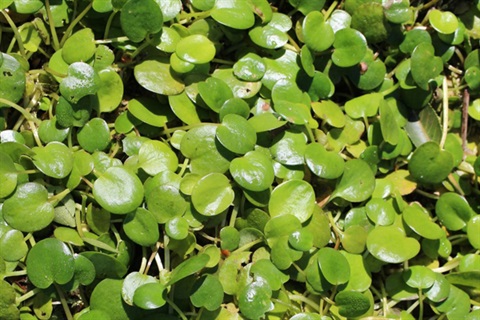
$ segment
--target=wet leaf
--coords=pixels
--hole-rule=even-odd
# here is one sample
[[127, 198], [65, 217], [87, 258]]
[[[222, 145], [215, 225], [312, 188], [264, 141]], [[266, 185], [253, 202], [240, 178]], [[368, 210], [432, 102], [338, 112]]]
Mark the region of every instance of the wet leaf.
[[148, 35], [157, 33], [161, 31], [163, 24], [163, 15], [160, 6], [153, 0], [128, 0], [123, 6], [120, 15], [120, 21], [122, 29], [126, 36], [133, 42], [141, 42]]

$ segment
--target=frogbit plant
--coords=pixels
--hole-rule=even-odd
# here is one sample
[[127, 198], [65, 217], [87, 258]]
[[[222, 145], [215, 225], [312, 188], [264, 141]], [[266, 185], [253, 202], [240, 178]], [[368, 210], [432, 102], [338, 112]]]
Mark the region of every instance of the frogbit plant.
[[480, 208], [478, 139], [480, 132], [480, 2], [476, 0], [189, 0], [0, 0], [0, 319], [74, 319], [78, 320], [171, 319], [287, 319], [298, 320], [343, 319], [480, 319]]

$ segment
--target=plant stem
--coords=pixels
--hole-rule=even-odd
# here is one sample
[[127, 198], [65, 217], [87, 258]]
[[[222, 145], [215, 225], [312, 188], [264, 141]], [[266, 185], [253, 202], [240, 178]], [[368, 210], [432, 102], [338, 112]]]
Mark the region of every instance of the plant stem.
[[424, 303], [423, 302], [424, 298], [421, 287], [418, 291], [419, 301], [418, 299], [419, 305], [419, 320], [423, 320], [424, 307]]
[[54, 284], [54, 285], [59, 296], [60, 297], [60, 301], [64, 310], [67, 320], [73, 320], [73, 317], [67, 302], [64, 294], [61, 288], [56, 284]]
[[246, 244], [232, 252], [232, 254], [235, 253], [242, 252], [251, 248], [257, 244], [258, 244], [264, 241], [263, 239], [259, 239], [255, 240]]
[[4, 17], [7, 21], [11, 28], [14, 33], [15, 38], [18, 44], [19, 50], [21, 55], [26, 58], [26, 54], [22, 39], [18, 29], [13, 21], [5, 10], [1, 10], [1, 12]]
[[113, 19], [117, 13], [118, 12], [117, 10], [113, 10], [111, 14], [110, 14], [108, 19], [106, 23], [104, 34], [104, 39], [107, 39], [110, 31], [110, 29]]
[[442, 89], [443, 91], [443, 102], [442, 107], [443, 105], [442, 117], [443, 121], [442, 128], [442, 135], [440, 143], [440, 148], [442, 148], [443, 150], [446, 141], [448, 130], [448, 113], [449, 109], [448, 100], [448, 86], [447, 79], [445, 76], [443, 79]]
[[92, 7], [93, 3], [94, 2], [90, 2], [80, 14], [71, 22], [64, 35], [60, 43], [60, 47], [63, 47], [67, 39], [68, 39], [74, 28], [88, 12]]
[[176, 311], [182, 320], [187, 320], [186, 316], [185, 315], [182, 311], [170, 298], [166, 297], [165, 299], [168, 304]]
[[320, 305], [319, 305], [306, 297], [302, 295], [290, 294], [288, 296], [290, 300], [302, 302], [310, 306], [315, 310], [320, 310]]
[[47, 15], [47, 16], [49, 23], [50, 30], [52, 37], [52, 41], [53, 41], [52, 45], [55, 51], [57, 51], [61, 48], [60, 47], [58, 36], [55, 28], [49, 0], [45, 0], [45, 8]]
[[15, 300], [15, 304], [18, 305], [23, 302], [31, 298], [35, 295], [41, 291], [42, 290], [38, 288], [34, 288], [25, 294], [19, 297]]
[[143, 273], [146, 274], [145, 272], [147, 267], [147, 263], [148, 263], [146, 256], [146, 247], [142, 246], [142, 254], [141, 265], [139, 269], [139, 273]]
[[34, 117], [29, 113], [22, 107], [17, 104], [3, 98], [0, 98], [0, 104], [5, 104], [13, 108], [17, 111], [21, 113], [24, 117], [26, 119], [38, 125], [42, 122], [38, 119]]
[[337, 6], [338, 5], [338, 1], [333, 1], [332, 3], [326, 12], [325, 11], [324, 17], [325, 22], [330, 16], [333, 12]]
[[398, 89], [400, 85], [398, 82], [390, 88], [385, 90], [386, 91], [382, 91], [381, 93], [384, 97], [392, 93]]

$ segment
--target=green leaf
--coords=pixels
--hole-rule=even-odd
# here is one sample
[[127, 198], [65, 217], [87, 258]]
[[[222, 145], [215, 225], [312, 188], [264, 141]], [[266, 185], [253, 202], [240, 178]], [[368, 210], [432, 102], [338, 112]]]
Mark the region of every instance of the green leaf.
[[345, 28], [338, 31], [335, 35], [335, 39], [333, 44], [334, 50], [332, 56], [332, 60], [334, 64], [340, 67], [350, 67], [360, 62], [365, 55], [367, 51], [367, 42], [364, 36], [358, 31], [354, 29], [349, 28]]
[[299, 165], [304, 163], [304, 155], [306, 147], [307, 138], [302, 132], [290, 129], [283, 132], [274, 138], [272, 146], [270, 147], [270, 151], [274, 159], [278, 162], [285, 165]]
[[140, 207], [135, 210], [127, 214], [123, 222], [123, 229], [128, 237], [134, 242], [142, 246], [148, 247], [154, 245], [158, 241], [159, 237], [159, 232], [157, 222], [155, 216], [149, 211]]
[[186, 93], [184, 92], [177, 95], [170, 95], [168, 98], [169, 104], [173, 112], [180, 120], [188, 125], [196, 124], [201, 123], [195, 104], [191, 101]]
[[0, 163], [2, 163], [2, 166], [0, 166], [0, 183], [2, 187], [0, 189], [0, 198], [5, 198], [11, 194], [15, 189], [17, 185], [17, 179], [18, 173], [15, 164], [11, 158], [4, 152], [0, 152]]
[[404, 23], [412, 19], [413, 13], [412, 9], [410, 7], [410, 0], [398, 0], [394, 1], [388, 0], [382, 0], [382, 4], [384, 9], [384, 13], [388, 21], [398, 24]]
[[384, 13], [384, 9], [381, 4], [381, 1], [370, 1], [361, 3], [354, 11], [346, 10], [352, 14], [351, 27], [357, 30], [363, 34], [369, 43], [378, 43], [387, 39], [391, 28], [386, 19]]
[[43, 143], [49, 143], [55, 141], [61, 142], [65, 140], [70, 132], [70, 128], [64, 128], [60, 127], [57, 123], [56, 117], [46, 120], [42, 121], [38, 129], [39, 136]]
[[419, 253], [420, 249], [420, 244], [415, 238], [406, 237], [404, 231], [395, 225], [389, 226], [377, 226], [368, 234], [367, 241], [367, 248], [374, 257], [382, 261], [389, 263], [400, 263], [411, 259]]
[[6, 261], [11, 262], [15, 262], [20, 260], [25, 257], [29, 249], [26, 244], [24, 238], [23, 233], [17, 230], [13, 229], [6, 232], [0, 235], [0, 256]]
[[240, 312], [246, 317], [252, 319], [257, 319], [263, 316], [265, 313], [273, 308], [273, 304], [270, 299], [272, 294], [272, 290], [266, 281], [262, 279], [253, 282], [242, 288], [238, 294], [239, 298], [239, 303]]
[[260, 259], [254, 263], [250, 269], [250, 271], [254, 276], [255, 281], [259, 279], [264, 279], [274, 291], [279, 290], [283, 284], [289, 280], [289, 277], [276, 268], [274, 264], [268, 259]]
[[408, 270], [404, 271], [402, 275], [404, 280], [407, 285], [413, 288], [423, 289], [427, 289], [433, 286], [436, 280], [436, 273], [430, 269], [424, 266], [411, 266]]
[[139, 150], [138, 157], [138, 167], [142, 168], [145, 172], [152, 176], [164, 171], [176, 171], [178, 167], [178, 159], [176, 155], [166, 143], [159, 141], [154, 140], [150, 140], [143, 143], [142, 144]]
[[418, 234], [424, 238], [433, 240], [441, 238], [445, 236], [445, 232], [435, 222], [431, 220], [427, 210], [417, 203], [412, 203], [407, 207], [403, 211], [402, 217], [404, 221], [414, 232]]
[[162, 127], [172, 118], [173, 118], [167, 106], [164, 106], [155, 100], [150, 98], [144, 97], [140, 97], [137, 99], [131, 99], [128, 104], [128, 108], [129, 112], [136, 118], [143, 122], [155, 127]]
[[75, 62], [85, 62], [89, 60], [94, 56], [96, 49], [95, 41], [93, 32], [90, 28], [86, 28], [78, 31], [71, 35], [67, 40], [62, 48], [62, 58], [67, 64], [71, 64]]
[[437, 216], [443, 225], [448, 229], [454, 231], [458, 231], [465, 227], [470, 220], [474, 216], [474, 212], [465, 198], [455, 193], [451, 192], [444, 192], [437, 201], [435, 207], [435, 211]]
[[159, 308], [166, 304], [166, 289], [164, 285], [158, 282], [144, 284], [135, 290], [133, 301], [134, 305], [146, 310], [150, 310]]
[[225, 210], [231, 205], [235, 195], [233, 190], [227, 177], [220, 173], [210, 173], [199, 180], [192, 190], [191, 200], [196, 210], [203, 215], [208, 216], [214, 216], [219, 214]]
[[335, 302], [339, 309], [339, 314], [344, 317], [351, 318], [359, 317], [367, 312], [370, 308], [370, 300], [363, 294], [359, 292], [353, 291], [340, 291], [335, 297]]
[[440, 183], [446, 178], [453, 168], [453, 156], [447, 151], [441, 150], [437, 142], [430, 141], [423, 144], [414, 151], [408, 166], [409, 172], [416, 181], [420, 183]]
[[186, 239], [189, 233], [189, 226], [188, 222], [185, 218], [177, 216], [167, 221], [165, 225], [165, 231], [169, 237], [175, 240], [181, 240]]
[[61, 126], [66, 128], [74, 126], [77, 127], [83, 127], [87, 123], [90, 118], [93, 103], [92, 102], [92, 96], [88, 96], [81, 99], [77, 102], [73, 103], [69, 101], [62, 96], [60, 96], [59, 100], [56, 106], [56, 115], [57, 123]]
[[134, 297], [137, 289], [142, 286], [149, 283], [158, 283], [154, 277], [150, 276], [137, 272], [132, 272], [127, 275], [124, 279], [122, 287], [122, 295], [123, 301], [129, 305], [134, 305]]
[[126, 214], [136, 209], [143, 201], [144, 191], [143, 186], [139, 178], [134, 174], [128, 170], [122, 167], [110, 167], [94, 182], [93, 189], [93, 194], [97, 202], [105, 209], [113, 213], [120, 214]]
[[190, 297], [190, 300], [194, 306], [199, 308], [204, 307], [206, 310], [213, 311], [219, 308], [223, 301], [224, 295], [223, 291], [223, 287], [221, 283], [218, 279], [219, 278], [212, 275], [208, 274], [195, 281]]
[[345, 126], [346, 120], [345, 122], [345, 117], [342, 111], [338, 105], [334, 102], [330, 100], [325, 100], [318, 102], [312, 102], [312, 108], [315, 114], [320, 118], [325, 121], [330, 125], [337, 128], [341, 128]]
[[302, 223], [309, 219], [313, 212], [315, 205], [316, 207], [315, 198], [315, 193], [312, 186], [308, 183], [306, 181], [293, 179], [293, 180], [286, 181], [277, 186], [272, 192], [268, 206], [270, 215], [274, 217], [285, 215], [295, 215]]
[[253, 149], [256, 143], [257, 137], [255, 130], [251, 124], [244, 118], [235, 114], [228, 114], [223, 118], [222, 123], [217, 129], [216, 136], [219, 141], [225, 148], [234, 153], [239, 154], [244, 154]]
[[467, 234], [469, 241], [472, 246], [473, 247], [478, 250], [480, 247], [480, 241], [478, 235], [480, 231], [480, 216], [477, 215], [472, 217], [467, 224]]
[[348, 262], [346, 258], [338, 251], [328, 247], [324, 247], [319, 250], [317, 254], [317, 259], [319, 267], [323, 275], [328, 282], [334, 285], [345, 284], [350, 278], [350, 267]]
[[242, 157], [233, 159], [230, 165], [230, 172], [234, 180], [243, 188], [257, 192], [265, 190], [269, 188], [273, 182], [275, 177], [271, 159], [261, 152], [259, 151], [250, 151]]
[[338, 197], [351, 202], [361, 202], [367, 200], [373, 193], [375, 186], [375, 178], [369, 166], [365, 161], [358, 159], [346, 161], [343, 174], [338, 182], [334, 191], [330, 199]]
[[[113, 256], [100, 252], [91, 251], [81, 252], [81, 255], [89, 259], [93, 264], [95, 268], [96, 277], [100, 279], [108, 278], [117, 279], [123, 278], [127, 272], [127, 269], [125, 265]], [[84, 241], [88, 243], [87, 238], [84, 238]], [[101, 243], [106, 244], [98, 240]]]
[[361, 118], [372, 117], [376, 115], [380, 106], [384, 101], [382, 93], [370, 93], [357, 97], [353, 98], [345, 103], [345, 113], [353, 119], [357, 119]]
[[162, 30], [163, 22], [163, 16], [159, 5], [153, 0], [128, 0], [123, 6], [120, 15], [120, 21], [122, 29], [126, 36], [133, 42], [140, 42], [146, 38], [150, 34], [154, 34], [159, 32]]
[[60, 86], [60, 91], [63, 97], [70, 103], [77, 104], [80, 100], [82, 98], [86, 96], [95, 94], [99, 89], [101, 81], [99, 76], [91, 66], [84, 62], [75, 62], [70, 64], [67, 72], [68, 76], [61, 81]]
[[[22, 97], [24, 93], [26, 85], [26, 78], [25, 73], [20, 64], [15, 58], [10, 55], [4, 53], [0, 53], [0, 98], [6, 99], [15, 103], [19, 101]], [[2, 103], [0, 103], [0, 108], [6, 106]]]
[[428, 17], [430, 23], [435, 30], [440, 33], [445, 34], [450, 34], [454, 32], [458, 27], [458, 19], [454, 13], [447, 11], [433, 10], [429, 12]]
[[205, 267], [209, 260], [209, 256], [205, 254], [199, 254], [188, 259], [179, 264], [171, 273], [170, 278], [167, 284], [171, 285], [177, 282], [182, 279], [187, 277], [199, 271]]
[[406, 123], [405, 129], [409, 137], [415, 146], [419, 147], [426, 142], [431, 140], [440, 143], [442, 131], [439, 119], [434, 109], [430, 106], [426, 106], [417, 115], [413, 114], [411, 119]]
[[53, 238], [49, 238], [40, 241], [33, 247], [29, 251], [26, 262], [27, 268], [27, 272], [29, 279], [36, 287], [44, 289], [48, 288], [53, 283], [64, 284], [71, 280], [74, 274], [75, 264], [73, 255], [68, 247], [62, 242]]
[[218, 113], [225, 102], [229, 99], [233, 98], [233, 92], [225, 81], [214, 77], [208, 77], [205, 81], [198, 84], [198, 91], [201, 97], [208, 107], [214, 111]]
[[38, 231], [48, 226], [54, 220], [54, 209], [52, 205], [48, 200], [48, 191], [44, 186], [36, 182], [28, 182], [17, 186], [14, 194], [4, 201], [2, 209], [3, 218], [11, 227], [24, 232], [31, 232]]
[[[305, 43], [312, 51], [317, 52], [322, 52], [328, 49], [334, 42], [335, 37], [334, 32], [332, 28], [329, 24], [325, 23], [324, 18], [322, 13], [318, 11], [310, 11], [305, 17], [303, 21], [302, 26], [303, 38]], [[323, 36], [321, 37], [317, 36], [320, 34]]]
[[429, 82], [435, 79], [442, 72], [443, 68], [443, 63], [440, 57], [435, 56], [435, 51], [433, 46], [429, 43], [424, 42], [417, 45], [413, 51], [411, 58], [411, 73], [414, 80], [417, 85], [424, 90], [429, 90], [430, 86]]
[[216, 51], [214, 44], [204, 35], [191, 35], [181, 39], [178, 43], [176, 47], [175, 52], [179, 58], [185, 61], [195, 64], [203, 64], [209, 62], [214, 58]]
[[[152, 92], [164, 95], [177, 95], [183, 91], [185, 87], [184, 83], [178, 78], [178, 76], [172, 73], [170, 66], [166, 58], [158, 58], [154, 60], [146, 60], [136, 65], [134, 69], [134, 74], [135, 78], [142, 87]], [[131, 0], [134, 1], [142, 1], [140, 0]], [[152, 1], [154, 0], [147, 0]]]
[[83, 149], [91, 153], [98, 151], [102, 151], [107, 148], [110, 143], [110, 130], [107, 123], [104, 119], [100, 118], [93, 118], [85, 124], [77, 134], [77, 138], [80, 145]]
[[111, 112], [115, 110], [120, 104], [122, 102], [124, 91], [123, 81], [117, 72], [109, 67], [98, 72], [100, 80], [100, 84], [99, 88], [97, 92], [99, 108], [99, 112]]
[[254, 25], [255, 21], [255, 17], [249, 5], [246, 1], [240, 0], [230, 0], [228, 1], [216, 1], [211, 14], [212, 18], [219, 23], [234, 29], [242, 29], [240, 30], [248, 29]]
[[265, 73], [266, 69], [266, 66], [261, 57], [256, 54], [252, 53], [248, 53], [242, 57], [234, 64], [233, 69], [235, 76], [242, 80], [247, 81], [257, 81], [261, 79]]
[[296, 9], [301, 12], [305, 15], [313, 11], [318, 10], [324, 7], [326, 1], [324, 0], [289, 0], [288, 2]]

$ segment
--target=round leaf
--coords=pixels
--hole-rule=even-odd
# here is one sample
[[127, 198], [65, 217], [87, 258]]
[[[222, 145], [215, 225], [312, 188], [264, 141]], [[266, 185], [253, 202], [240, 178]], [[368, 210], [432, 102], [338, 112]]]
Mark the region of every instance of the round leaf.
[[184, 83], [174, 74], [172, 73], [168, 60], [159, 58], [155, 60], [146, 60], [136, 65], [134, 69], [134, 75], [139, 84], [146, 89], [153, 92], [164, 95], [175, 95], [181, 93], [185, 87]]
[[234, 74], [240, 79], [246, 81], [257, 81], [261, 79], [265, 73], [266, 69], [265, 63], [263, 61], [261, 57], [253, 53], [248, 53], [236, 62], [233, 67]]
[[206, 310], [213, 311], [219, 308], [223, 301], [224, 295], [223, 291], [223, 287], [221, 283], [218, 279], [219, 278], [212, 275], [207, 274], [196, 281], [194, 285], [190, 296], [190, 300], [194, 306], [199, 308], [204, 307]]
[[92, 118], [89, 122], [85, 124], [77, 134], [77, 138], [79, 143], [82, 148], [91, 153], [97, 151], [101, 151], [107, 148], [110, 142], [110, 131], [107, 123], [104, 119], [100, 118]]
[[416, 46], [412, 53], [411, 62], [411, 74], [414, 80], [418, 85], [418, 86], [424, 90], [430, 89], [429, 82], [438, 76], [442, 72], [443, 68], [443, 60], [439, 57], [435, 56], [435, 50], [432, 44], [426, 42], [422, 42]]
[[136, 118], [143, 122], [155, 127], [163, 127], [170, 120], [171, 116], [170, 111], [167, 106], [160, 105], [158, 101], [149, 98], [143, 97], [138, 98], [140, 99], [133, 99], [129, 101], [128, 105], [128, 109], [131, 114]]
[[405, 222], [411, 229], [424, 238], [433, 240], [441, 238], [445, 236], [445, 232], [441, 229], [439, 225], [432, 221], [427, 211], [420, 205], [416, 203], [411, 203], [408, 207], [404, 209], [402, 216]]
[[150, 310], [159, 308], [163, 306], [166, 302], [166, 290], [165, 286], [158, 282], [148, 283], [141, 286], [136, 289], [133, 297], [133, 301], [134, 305], [139, 307], [143, 309]]
[[180, 59], [196, 64], [203, 64], [211, 61], [214, 57], [216, 52], [214, 44], [209, 40], [206, 36], [197, 34], [198, 35], [191, 35], [187, 37], [181, 39], [178, 43], [176, 47], [175, 52]]
[[434, 271], [424, 266], [412, 266], [407, 270], [403, 272], [403, 278], [407, 285], [414, 288], [425, 289], [432, 287], [436, 279], [436, 275]]
[[62, 58], [67, 64], [71, 64], [75, 62], [85, 62], [89, 60], [94, 56], [96, 49], [95, 41], [93, 31], [87, 27], [76, 32], [69, 37], [62, 48]]
[[225, 25], [234, 29], [248, 29], [254, 25], [255, 21], [255, 17], [248, 3], [242, 0], [231, 0], [227, 1], [215, 1], [215, 4], [211, 13], [212, 18], [219, 23]]
[[418, 241], [413, 238], [406, 237], [404, 231], [393, 225], [391, 226], [377, 226], [370, 232], [367, 238], [367, 248], [374, 257], [382, 261], [389, 263], [400, 263], [409, 260], [417, 255], [420, 250], [420, 245]]
[[38, 242], [35, 246], [30, 249], [26, 262], [27, 268], [27, 273], [30, 281], [37, 287], [42, 289], [46, 289], [53, 283], [64, 284], [71, 280], [74, 275], [75, 263], [73, 255], [67, 245], [56, 239], [52, 238], [48, 238]]
[[467, 225], [467, 236], [472, 247], [478, 250], [480, 247], [480, 240], [478, 236], [480, 233], [480, 216], [478, 215], [471, 218]]
[[74, 104], [78, 103], [80, 99], [88, 95], [93, 95], [98, 91], [101, 82], [99, 76], [89, 64], [82, 62], [73, 62], [68, 68], [68, 76], [61, 81], [60, 86], [60, 91], [63, 97], [69, 102]]
[[312, 186], [308, 182], [301, 180], [290, 180], [282, 183], [275, 188], [272, 193], [268, 204], [270, 215], [273, 217], [284, 215], [295, 215], [302, 223], [308, 220], [312, 214], [315, 206], [316, 206], [315, 199], [315, 193]]
[[144, 170], [147, 173], [152, 176], [164, 171], [176, 171], [178, 167], [178, 159], [176, 155], [170, 148], [168, 145], [160, 141], [150, 140], [143, 143], [139, 149], [138, 160], [138, 166]]
[[[322, 13], [318, 11], [313, 11], [308, 13], [303, 21], [302, 28], [303, 36], [305, 44], [312, 50], [315, 52], [321, 52], [326, 50], [333, 44], [335, 37], [332, 27], [329, 24], [325, 23], [324, 18]], [[321, 37], [317, 36], [321, 34]]]
[[417, 182], [424, 183], [440, 183], [446, 178], [453, 168], [454, 161], [453, 157], [449, 152], [441, 150], [438, 144], [432, 140], [423, 144], [418, 148], [414, 152], [409, 163], [408, 168], [411, 175]]
[[143, 186], [139, 178], [134, 174], [128, 170], [122, 167], [110, 167], [94, 182], [93, 189], [93, 194], [97, 202], [105, 209], [113, 213], [120, 214], [126, 214], [134, 210], [139, 207], [143, 200], [144, 192]]
[[[7, 54], [0, 53], [0, 98], [6, 99], [15, 103], [19, 101], [22, 97], [24, 93], [26, 84], [26, 80], [25, 73], [20, 64], [15, 58]], [[0, 103], [0, 107], [4, 106]]]
[[350, 267], [348, 262], [346, 258], [338, 251], [328, 247], [324, 247], [319, 250], [317, 254], [317, 261], [322, 274], [328, 282], [334, 285], [342, 284], [347, 282], [350, 278]]
[[354, 65], [360, 62], [365, 55], [367, 51], [367, 42], [365, 38], [359, 31], [350, 28], [346, 28], [338, 31], [335, 35], [335, 39], [333, 44], [334, 50], [332, 56], [332, 60], [334, 64], [340, 67], [349, 67]]
[[370, 300], [363, 294], [359, 292], [353, 291], [340, 291], [335, 297], [335, 302], [339, 309], [339, 314], [344, 317], [351, 318], [355, 318], [360, 316], [366, 313], [370, 308]]
[[134, 42], [141, 42], [149, 34], [155, 34], [162, 30], [163, 22], [163, 16], [159, 5], [153, 0], [128, 0], [123, 6], [120, 15], [120, 21], [122, 29], [127, 37]]
[[99, 102], [99, 108], [100, 112], [110, 112], [116, 109], [120, 104], [122, 102], [124, 90], [123, 82], [120, 76], [113, 69], [107, 68], [102, 70], [98, 73], [100, 80], [100, 85], [97, 94]]
[[454, 32], [458, 27], [458, 19], [454, 13], [447, 11], [433, 10], [429, 12], [428, 18], [430, 23], [434, 29], [440, 33], [445, 34], [450, 34]]
[[270, 300], [272, 293], [271, 289], [267, 282], [262, 279], [261, 281], [257, 281], [253, 282], [246, 286], [238, 293], [239, 299], [239, 304], [240, 312], [246, 317], [252, 319], [257, 319], [263, 316], [265, 313], [273, 308], [273, 304]]
[[133, 211], [126, 216], [123, 222], [123, 228], [127, 236], [134, 242], [142, 246], [148, 247], [153, 245], [157, 242], [159, 238], [159, 234], [158, 225], [155, 216], [149, 211], [142, 208], [138, 208], [134, 211]]
[[230, 164], [230, 172], [235, 181], [243, 188], [256, 192], [265, 190], [269, 188], [273, 182], [275, 177], [271, 159], [266, 156], [261, 152], [257, 151], [250, 151], [243, 157], [234, 159]]
[[372, 194], [375, 187], [375, 178], [372, 171], [369, 166], [364, 160], [356, 159], [346, 161], [343, 174], [338, 182], [334, 191], [331, 197], [331, 199], [338, 197], [351, 202], [361, 202], [368, 199]]
[[205, 176], [197, 182], [192, 191], [191, 200], [196, 210], [203, 215], [210, 216], [218, 215], [219, 214], [230, 206], [235, 196], [234, 192], [227, 177], [219, 173], [212, 173]]
[[326, 151], [325, 147], [318, 143], [312, 143], [307, 146], [305, 153], [305, 160], [310, 170], [316, 175], [322, 178], [327, 179], [335, 179], [339, 177], [343, 174], [344, 168], [344, 161], [338, 153]]
[[35, 182], [28, 182], [18, 186], [14, 194], [4, 201], [2, 209], [3, 217], [10, 226], [18, 230], [25, 232], [31, 232], [38, 231], [48, 226], [54, 220], [54, 209], [51, 203], [48, 202], [48, 190], [42, 185]]
[[216, 136], [222, 145], [230, 151], [239, 154], [244, 154], [253, 149], [256, 143], [257, 137], [256, 132], [252, 125], [244, 118], [235, 114], [229, 114], [224, 117], [221, 125], [217, 129]]
[[25, 243], [23, 233], [17, 230], [13, 229], [6, 232], [0, 236], [0, 257], [4, 259], [5, 261], [10, 262], [15, 262], [21, 259], [27, 254], [28, 250], [27, 244]]
[[123, 282], [122, 289], [122, 297], [125, 302], [130, 305], [133, 305], [134, 301], [133, 301], [136, 290], [140, 287], [146, 284], [151, 283], [157, 283], [155, 279], [151, 276], [146, 275], [138, 272], [132, 272], [126, 276]]
[[177, 216], [167, 221], [165, 225], [165, 231], [170, 238], [177, 240], [181, 240], [187, 238], [189, 231], [189, 226], [188, 222], [185, 218]]

